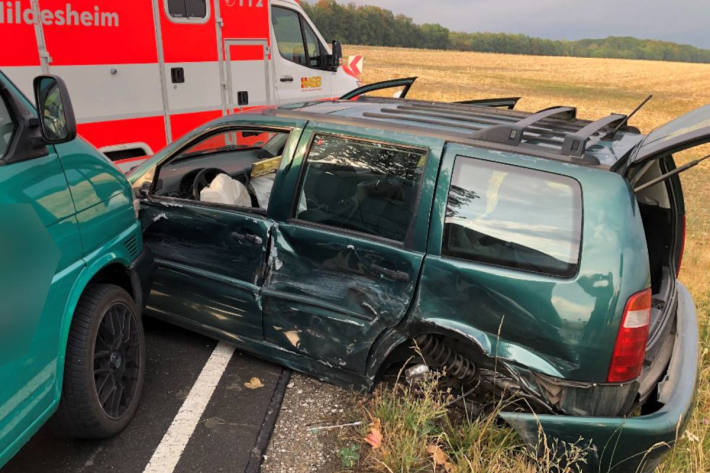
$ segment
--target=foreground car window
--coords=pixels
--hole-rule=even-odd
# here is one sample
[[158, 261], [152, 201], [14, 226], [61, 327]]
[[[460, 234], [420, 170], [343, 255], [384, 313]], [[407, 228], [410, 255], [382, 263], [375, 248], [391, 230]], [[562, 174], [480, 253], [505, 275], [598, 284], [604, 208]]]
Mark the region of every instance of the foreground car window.
[[206, 136], [172, 158], [158, 169], [153, 195], [198, 201], [204, 204], [215, 204], [236, 207], [266, 210], [283, 150], [289, 135], [287, 131], [247, 130], [231, 129]]
[[365, 233], [393, 240], [403, 241], [413, 217], [416, 198], [426, 156], [425, 151], [398, 147], [377, 143], [326, 135], [316, 135], [306, 161], [306, 169], [300, 193], [296, 217], [301, 220]]
[[567, 277], [575, 274], [579, 256], [581, 232], [581, 193], [578, 183], [573, 179], [549, 173], [458, 156], [456, 160], [447, 205], [442, 252], [443, 255], [558, 276]]

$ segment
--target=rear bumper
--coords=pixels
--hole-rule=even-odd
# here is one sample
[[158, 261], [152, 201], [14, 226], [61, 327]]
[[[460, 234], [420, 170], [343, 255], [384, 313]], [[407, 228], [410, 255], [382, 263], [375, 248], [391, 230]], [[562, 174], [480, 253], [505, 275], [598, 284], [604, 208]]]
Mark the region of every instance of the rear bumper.
[[677, 331], [675, 348], [669, 365], [667, 378], [658, 386], [667, 403], [657, 411], [647, 415], [629, 418], [607, 417], [582, 417], [502, 412], [501, 417], [511, 425], [529, 445], [535, 447], [538, 442], [538, 425], [550, 437], [573, 443], [581, 438], [592, 441], [596, 451], [587, 467], [587, 471], [636, 472], [651, 472], [660, 462], [663, 455], [681, 435], [692, 411], [696, 389], [698, 342], [698, 330], [695, 306], [687, 289], [679, 281], [677, 285], [678, 297]]
[[153, 256], [151, 251], [147, 246], [143, 246], [143, 250], [130, 266], [131, 282], [137, 307], [140, 312], [145, 305], [152, 285], [153, 276], [155, 269]]

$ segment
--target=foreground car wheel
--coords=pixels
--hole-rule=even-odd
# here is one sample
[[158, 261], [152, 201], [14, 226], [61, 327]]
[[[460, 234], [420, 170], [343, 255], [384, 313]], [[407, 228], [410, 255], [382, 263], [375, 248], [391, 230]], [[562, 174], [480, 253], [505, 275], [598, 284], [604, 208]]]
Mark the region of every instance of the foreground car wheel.
[[62, 394], [58, 411], [53, 420], [53, 431], [60, 436], [80, 438], [103, 438], [117, 434], [127, 425], [136, 410], [142, 389], [145, 358], [143, 327], [134, 302], [126, 291], [115, 285], [100, 284], [90, 286], [81, 298], [74, 315], [68, 341]]

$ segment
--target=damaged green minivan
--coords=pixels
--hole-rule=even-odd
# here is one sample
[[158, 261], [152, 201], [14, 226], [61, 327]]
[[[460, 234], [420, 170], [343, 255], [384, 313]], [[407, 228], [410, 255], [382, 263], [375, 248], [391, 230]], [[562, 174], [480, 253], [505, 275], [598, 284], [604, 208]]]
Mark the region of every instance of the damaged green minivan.
[[[148, 314], [230, 342], [261, 357], [343, 385], [370, 387], [389, 366], [399, 364], [415, 338], [428, 363], [465, 385], [524, 398], [529, 409], [506, 412], [501, 416], [534, 446], [540, 424], [548, 435], [573, 442], [581, 436], [594, 441], [593, 471], [651, 471], [682, 430], [691, 410], [696, 381], [698, 332], [694, 304], [686, 288], [677, 280], [684, 243], [684, 204], [678, 172], [672, 154], [710, 139], [710, 107], [701, 108], [645, 136], [627, 124], [628, 116], [613, 114], [595, 121], [576, 119], [576, 108], [557, 106], [531, 114], [514, 110], [516, 99], [497, 99], [454, 104], [403, 99], [411, 82], [396, 81], [366, 88], [335, 101], [300, 104], [218, 119], [185, 136], [136, 169], [129, 178], [140, 201], [144, 240], [158, 264], [147, 310]], [[399, 98], [374, 98], [362, 92], [393, 84], [406, 87]]]

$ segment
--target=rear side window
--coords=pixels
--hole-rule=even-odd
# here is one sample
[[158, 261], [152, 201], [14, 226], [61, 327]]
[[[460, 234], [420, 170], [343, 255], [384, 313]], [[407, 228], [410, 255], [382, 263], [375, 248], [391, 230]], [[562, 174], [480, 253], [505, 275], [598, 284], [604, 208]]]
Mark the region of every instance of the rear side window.
[[0, 99], [0, 158], [5, 157], [15, 131], [15, 123], [5, 102], [1, 96]]
[[185, 21], [199, 21], [207, 18], [208, 14], [207, 0], [167, 0], [167, 7], [169, 16], [174, 19]]
[[418, 191], [425, 163], [426, 151], [329, 135], [315, 135], [307, 158], [304, 176], [300, 191], [296, 216], [300, 220], [364, 233], [392, 240], [404, 241], [413, 218]]
[[456, 160], [449, 192], [446, 211], [442, 255], [562, 277], [572, 277], [577, 270], [581, 240], [582, 212], [580, 185], [574, 179], [545, 172], [458, 156]]

